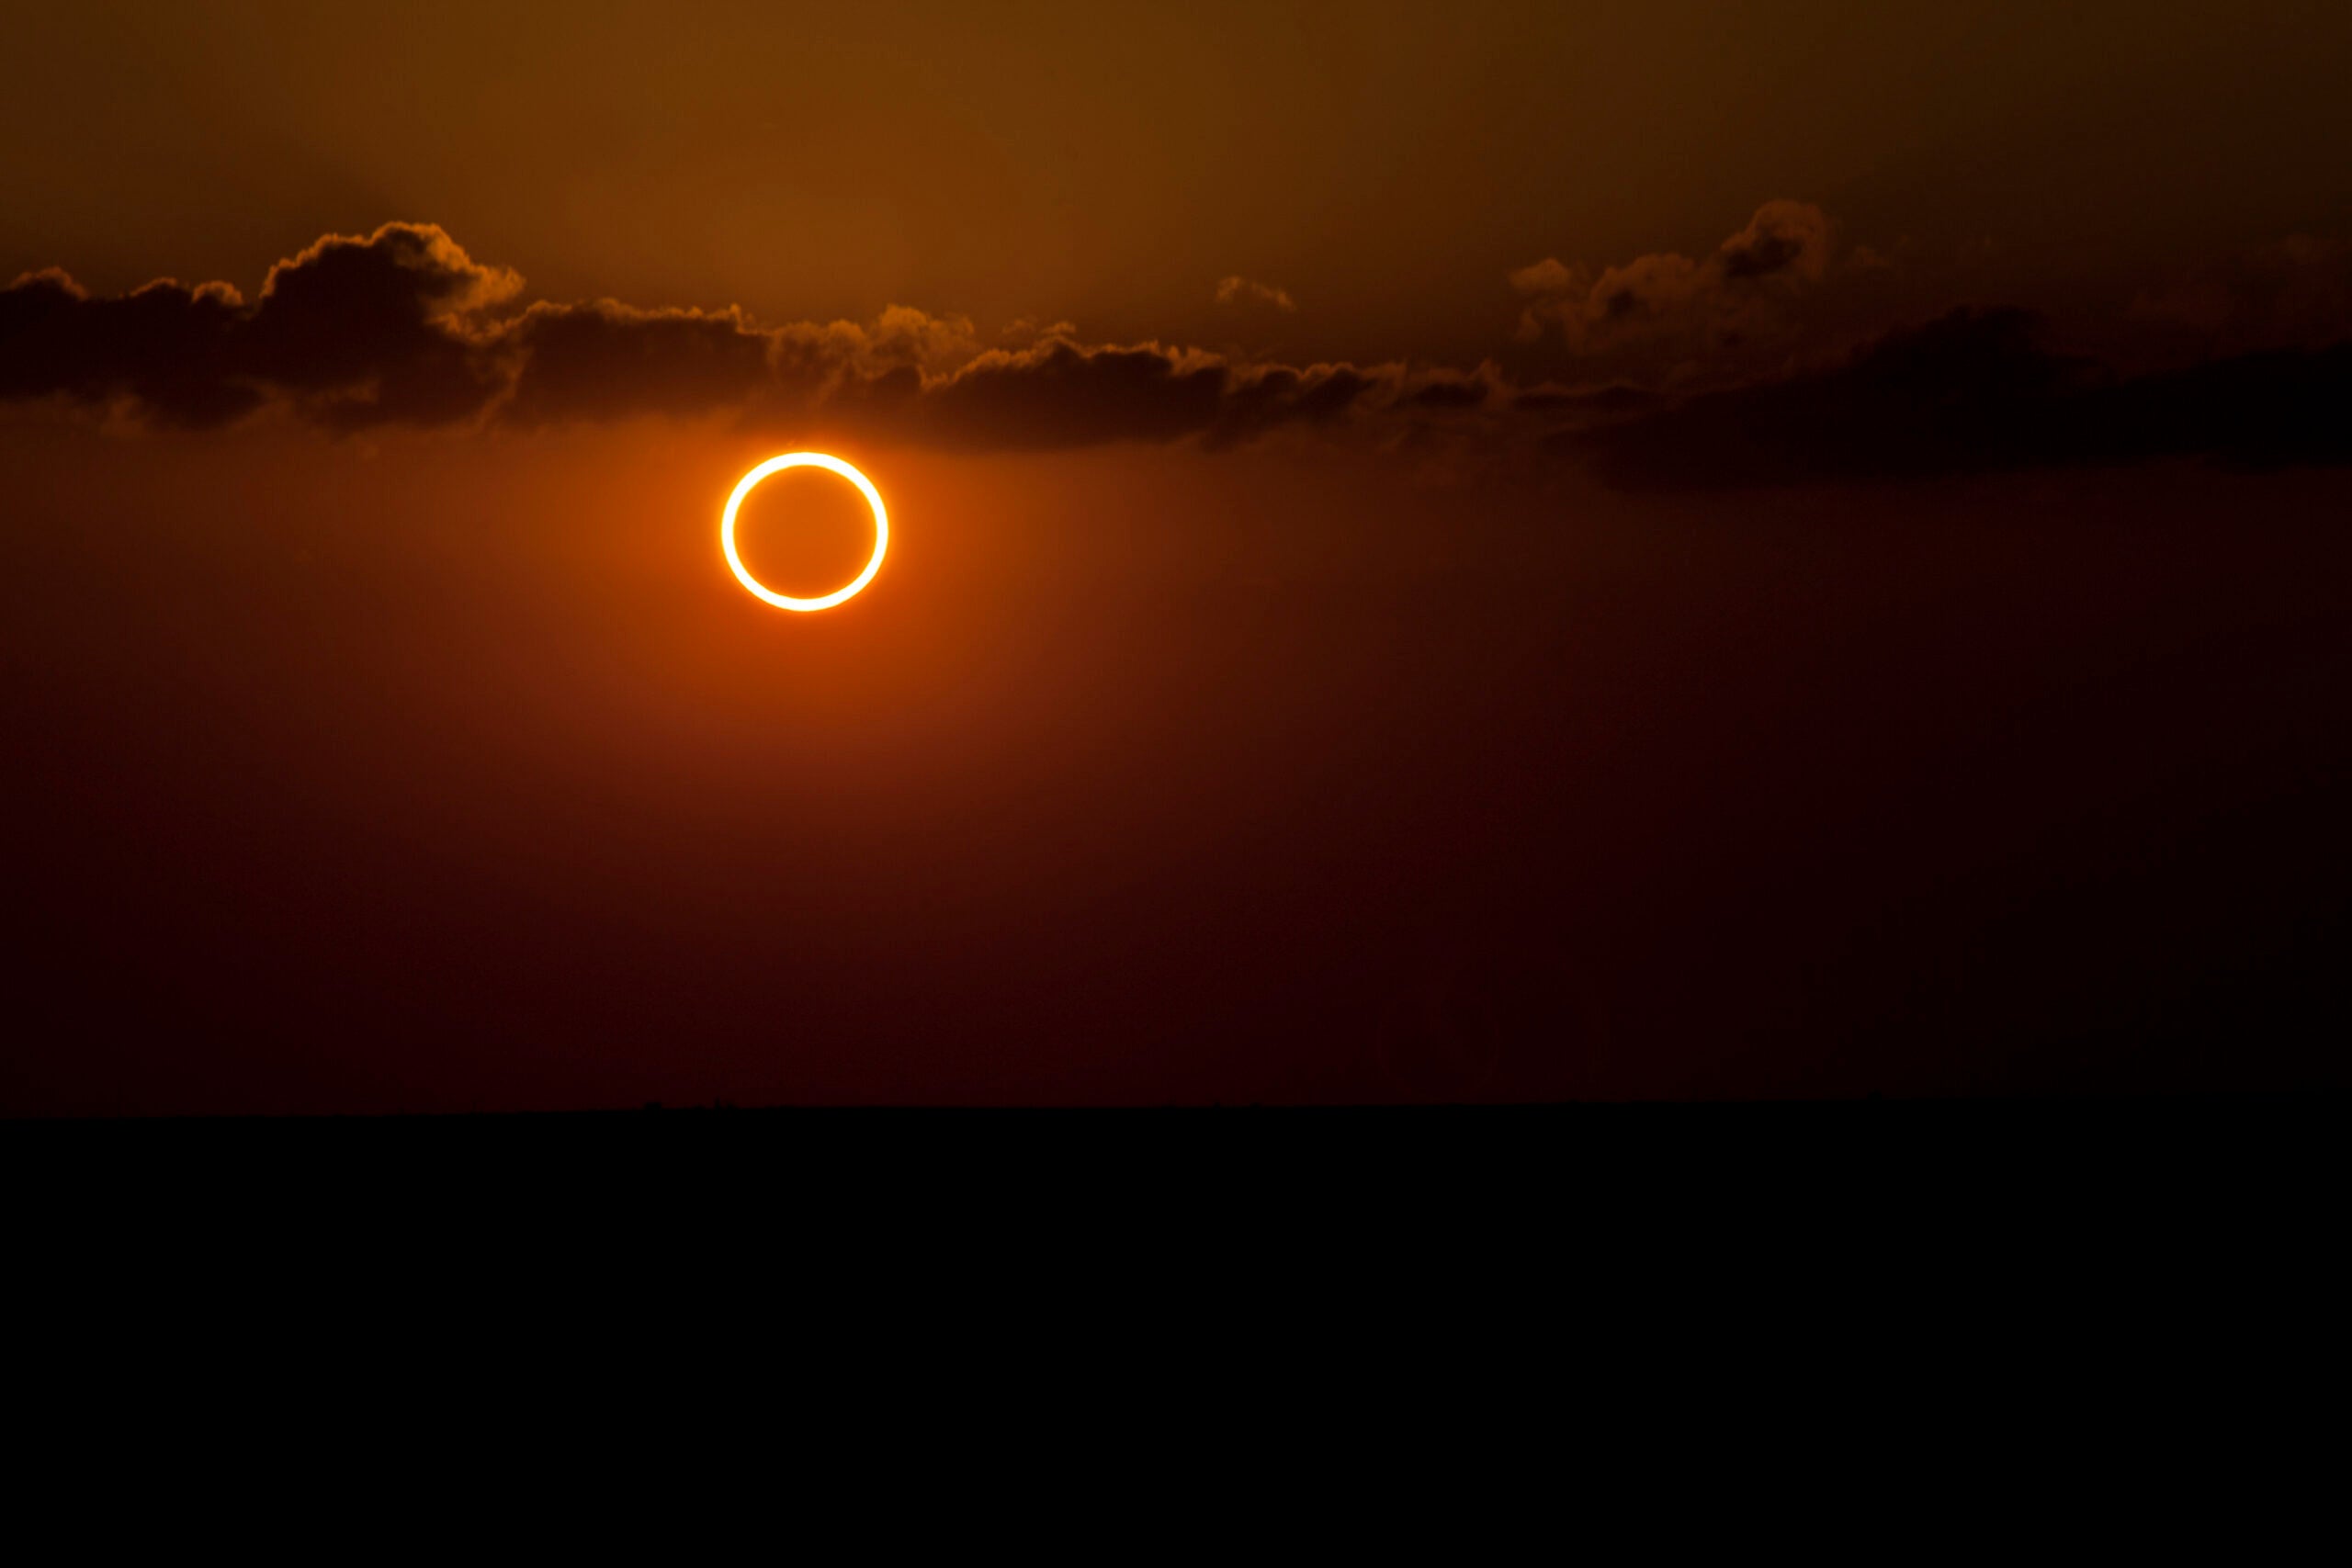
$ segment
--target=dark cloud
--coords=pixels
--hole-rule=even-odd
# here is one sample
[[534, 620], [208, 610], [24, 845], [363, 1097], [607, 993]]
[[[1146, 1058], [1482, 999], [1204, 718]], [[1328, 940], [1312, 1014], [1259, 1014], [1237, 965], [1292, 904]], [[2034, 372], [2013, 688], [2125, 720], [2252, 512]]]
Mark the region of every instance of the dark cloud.
[[136, 399], [160, 423], [199, 429], [229, 422], [257, 407], [263, 394], [242, 376], [237, 349], [240, 328], [249, 319], [233, 291], [220, 284], [192, 289], [164, 279], [119, 299], [92, 299], [67, 275], [52, 270], [23, 276], [0, 293], [0, 399], [62, 395], [95, 403], [123, 396]]
[[1724, 276], [1732, 281], [1749, 281], [1786, 275], [1815, 282], [1826, 272], [1831, 244], [1830, 227], [1826, 215], [1816, 205], [1777, 199], [1759, 208], [1745, 229], [1724, 240], [1719, 248], [1717, 260]]
[[775, 344], [737, 311], [639, 310], [608, 300], [583, 305], [534, 305], [506, 329], [500, 342], [513, 353], [517, 368], [503, 417], [531, 426], [572, 420], [620, 418], [650, 409], [688, 416], [741, 404], [772, 380]]
[[[95, 299], [60, 271], [27, 275], [0, 291], [0, 400], [61, 397], [183, 428], [218, 427], [273, 402], [332, 429], [520, 426], [645, 416], [725, 417], [958, 449], [1042, 449], [1184, 439], [1228, 448], [1278, 431], [1363, 423], [1385, 440], [1544, 446], [1589, 458], [1607, 482], [1638, 488], [1752, 485], [2200, 457], [2244, 466], [2346, 462], [2352, 400], [2342, 247], [2304, 241], [2139, 306], [2141, 341], [2169, 332], [2165, 355], [2111, 353], [2112, 363], [2165, 369], [2133, 376], [2052, 349], [2041, 321], [2025, 311], [1963, 310], [1877, 343], [1830, 367], [1789, 375], [1782, 366], [1822, 363], [1819, 342], [1752, 359], [1753, 341], [1724, 347], [1750, 303], [1820, 278], [1828, 263], [1829, 225], [1817, 208], [1774, 201], [1703, 261], [1659, 254], [1584, 280], [1555, 261], [1523, 271], [1520, 287], [1583, 332], [1684, 331], [1673, 362], [1643, 374], [1581, 360], [1589, 384], [1515, 388], [1491, 362], [1466, 370], [1386, 364], [1277, 365], [1160, 344], [1086, 344], [1062, 323], [984, 345], [968, 320], [894, 306], [874, 321], [759, 324], [740, 310], [648, 310], [612, 301], [521, 304], [518, 276], [477, 263], [437, 227], [392, 223], [365, 237], [328, 237], [273, 268], [250, 304], [227, 285], [157, 282], [124, 297]], [[2182, 321], [2204, 337], [2179, 351]], [[1692, 369], [1704, 335], [1713, 356]]]
[[1496, 397], [1497, 382], [1484, 367], [1479, 371], [1468, 374], [1447, 371], [1431, 372], [1399, 396], [1398, 402], [1405, 407], [1424, 410], [1471, 410], [1484, 407]]
[[1384, 380], [1381, 376], [1349, 366], [1319, 365], [1304, 368], [1283, 366], [1259, 367], [1231, 376], [1207, 443], [1214, 448], [1238, 446], [1283, 424], [1321, 425], [1335, 421], [1372, 396]]
[[35, 274], [0, 292], [0, 389], [16, 398], [62, 394], [92, 402], [130, 398], [144, 415], [160, 423], [200, 427], [226, 422], [250, 411], [274, 391], [300, 402], [312, 417], [345, 429], [386, 423], [447, 424], [478, 412], [497, 390], [496, 374], [481, 352], [481, 314], [514, 296], [521, 283], [514, 274], [476, 265], [441, 231], [430, 225], [390, 224], [364, 239], [331, 236], [271, 269], [257, 302], [248, 306], [223, 283], [190, 288], [165, 279], [120, 299], [91, 299], [61, 272]]
[[2138, 378], [2119, 377], [2099, 365], [2050, 349], [2044, 321], [2030, 311], [1959, 310], [1914, 331], [1891, 335], [1836, 369], [1696, 398], [1646, 417], [1555, 437], [1555, 448], [1591, 458], [1603, 480], [1626, 489], [1696, 489], [1860, 479], [1927, 479], [2014, 469], [2203, 457], [2243, 468], [2352, 462], [2352, 344], [2241, 355]]
[[946, 446], [1001, 448], [1041, 448], [1081, 446], [1125, 440], [1166, 441], [1207, 430], [1217, 415], [1228, 377], [1225, 365], [1212, 356], [1184, 354], [1155, 346], [1084, 348], [1058, 338], [1021, 353], [990, 352], [925, 391], [920, 401], [922, 431]]
[[1653, 253], [1595, 273], [1550, 257], [1510, 273], [1511, 286], [1528, 299], [1520, 322], [1521, 338], [1532, 342], [1555, 332], [1572, 352], [1599, 353], [1645, 342], [1681, 349], [1752, 334], [1770, 323], [1776, 305], [1827, 275], [1832, 253], [1832, 225], [1821, 208], [1809, 203], [1778, 198], [1758, 208], [1743, 229], [1724, 240], [1712, 257], [1697, 258], [1675, 253]]
[[1564, 387], [1548, 384], [1517, 390], [1511, 396], [1510, 405], [1513, 410], [1527, 412], [1560, 411], [1617, 414], [1657, 404], [1660, 395], [1648, 389], [1621, 381], [1595, 387]]
[[509, 270], [481, 266], [436, 226], [395, 222], [361, 240], [330, 235], [270, 271], [257, 305], [238, 337], [249, 375], [316, 401], [312, 412], [337, 425], [357, 427], [390, 423], [436, 425], [458, 422], [479, 411], [498, 390], [496, 373], [480, 353], [485, 313], [519, 294], [523, 280]]
[[519, 306], [520, 277], [475, 262], [438, 227], [401, 223], [363, 237], [329, 236], [275, 267], [250, 306], [227, 286], [157, 283], [123, 299], [94, 299], [61, 272], [28, 275], [0, 292], [0, 399], [63, 396], [96, 404], [125, 403], [150, 423], [198, 426], [226, 423], [274, 400], [328, 427], [351, 431], [391, 423], [442, 427], [488, 422], [530, 427], [568, 421], [731, 413], [853, 424], [876, 436], [966, 448], [1034, 449], [1204, 436], [1226, 446], [1287, 423], [1323, 423], [1353, 407], [1379, 378], [1347, 367], [1262, 367], [1182, 347], [1080, 344], [1064, 325], [1026, 333], [1020, 348], [983, 348], [968, 321], [895, 306], [874, 321], [758, 325], [739, 310], [645, 310], [614, 301]]
[[2210, 353], [2289, 347], [2352, 337], [2352, 243], [2298, 235], [2276, 243], [2213, 259], [2164, 288], [2143, 292], [2134, 302], [2134, 314], [2143, 325], [2173, 327], [2192, 335], [2192, 341]]

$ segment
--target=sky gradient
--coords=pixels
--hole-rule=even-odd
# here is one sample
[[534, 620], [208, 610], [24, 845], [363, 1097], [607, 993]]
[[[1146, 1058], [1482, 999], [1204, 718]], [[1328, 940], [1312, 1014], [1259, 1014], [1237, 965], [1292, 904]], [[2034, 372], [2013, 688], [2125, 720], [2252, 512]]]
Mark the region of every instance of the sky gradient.
[[[2352, 20], [2341, 6], [1288, 6], [781, 7], [415, 6], [373, 21], [293, 6], [91, 6], [22, 17], [0, 73], [1, 705], [14, 739], [0, 806], [30, 1027], [0, 1058], [4, 1113], [537, 1109], [697, 1102], [1193, 1103], [2233, 1089], [2339, 1085], [2352, 641], [2341, 606], [2352, 558]], [[742, 593], [718, 555], [718, 509], [745, 469], [801, 446], [857, 463], [890, 502], [891, 556], [864, 595], [816, 616], [778, 614]], [[865, 547], [855, 499], [796, 476], [745, 512], [746, 558], [786, 592], [840, 582]]]

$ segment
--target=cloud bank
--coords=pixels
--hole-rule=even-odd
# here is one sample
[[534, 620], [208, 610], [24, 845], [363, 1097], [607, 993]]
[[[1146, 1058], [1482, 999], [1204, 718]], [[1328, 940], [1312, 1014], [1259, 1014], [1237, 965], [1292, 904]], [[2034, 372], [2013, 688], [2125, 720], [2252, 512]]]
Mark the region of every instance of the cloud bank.
[[1627, 423], [1555, 435], [1554, 449], [1588, 457], [1606, 482], [1630, 490], [1691, 490], [1845, 480], [1911, 480], [2016, 470], [2205, 457], [2240, 469], [2352, 463], [2352, 342], [2317, 349], [2257, 350], [2130, 378], [2048, 346], [2048, 322], [2031, 311], [1960, 310], [1919, 328], [1888, 335], [1835, 368], [1699, 397]]
[[273, 268], [253, 302], [228, 285], [158, 281], [123, 298], [94, 298], [61, 271], [30, 274], [0, 291], [0, 399], [56, 397], [119, 408], [159, 425], [200, 429], [228, 424], [273, 403], [336, 431], [383, 426], [517, 428], [653, 414], [695, 418], [720, 412], [846, 428], [875, 436], [958, 448], [1031, 449], [1193, 437], [1227, 445], [1288, 423], [1327, 423], [1357, 407], [1411, 395], [1426, 378], [1400, 367], [1240, 365], [1203, 351], [1158, 344], [1084, 344], [1066, 324], [1023, 331], [1019, 346], [984, 346], [967, 321], [894, 306], [875, 321], [760, 325], [741, 310], [647, 310], [611, 300], [519, 305], [520, 277], [478, 263], [433, 224], [390, 223], [365, 237], [331, 236]]
[[[2307, 240], [2134, 300], [2128, 318], [2171, 358], [2132, 376], [2055, 348], [2051, 323], [2027, 310], [1969, 307], [1846, 350], [1792, 343], [1761, 362], [1740, 352], [1838, 268], [1830, 220], [1809, 203], [1772, 201], [1703, 259], [1659, 253], [1588, 275], [1551, 258], [1510, 275], [1529, 328], [1605, 376], [1524, 386], [1491, 360], [1473, 367], [1269, 363], [1163, 343], [1088, 344], [1067, 323], [1022, 323], [987, 343], [967, 319], [895, 306], [873, 321], [762, 324], [739, 310], [651, 310], [612, 300], [525, 303], [518, 275], [477, 262], [435, 225], [390, 223], [366, 236], [329, 236], [273, 267], [250, 302], [229, 284], [158, 281], [122, 297], [94, 298], [62, 271], [32, 273], [0, 289], [0, 400], [60, 400], [162, 426], [212, 430], [274, 409], [337, 433], [387, 427], [488, 431], [650, 416], [714, 418], [960, 450], [1046, 450], [1130, 441], [1236, 447], [1283, 429], [1354, 432], [1399, 443], [1427, 434], [1575, 459], [1614, 486], [1652, 489], [1919, 478], [2019, 468], [2196, 457], [2245, 468], [2352, 462], [2351, 250]], [[1272, 304], [1265, 286], [1233, 278], [1236, 300]]]

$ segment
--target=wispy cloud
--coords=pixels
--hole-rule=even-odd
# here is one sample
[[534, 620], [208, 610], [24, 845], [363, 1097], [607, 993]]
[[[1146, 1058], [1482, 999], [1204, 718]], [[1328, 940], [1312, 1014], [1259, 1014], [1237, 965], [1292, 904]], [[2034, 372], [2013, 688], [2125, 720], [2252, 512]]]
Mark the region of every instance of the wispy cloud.
[[1236, 275], [1225, 277], [1217, 283], [1215, 298], [1217, 304], [1226, 306], [1243, 305], [1266, 306], [1285, 312], [1294, 312], [1298, 309], [1291, 295], [1282, 288]]

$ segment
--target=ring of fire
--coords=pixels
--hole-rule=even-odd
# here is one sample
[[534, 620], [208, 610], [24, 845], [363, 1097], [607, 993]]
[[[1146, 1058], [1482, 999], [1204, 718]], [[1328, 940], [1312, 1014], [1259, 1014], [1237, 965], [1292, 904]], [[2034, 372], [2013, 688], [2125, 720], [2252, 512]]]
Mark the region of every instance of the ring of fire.
[[[862, 591], [878, 572], [888, 546], [888, 529], [886, 507], [876, 487], [862, 472], [842, 459], [816, 452], [797, 452], [769, 458], [744, 475], [727, 502], [722, 520], [721, 543], [727, 562], [743, 589], [771, 605], [797, 612], [822, 610], [841, 604]], [[745, 567], [738, 552], [735, 537], [739, 508], [754, 487], [773, 473], [801, 467], [819, 468], [849, 480], [861, 493], [871, 510], [875, 526], [873, 553], [861, 572], [846, 587], [820, 597], [800, 598], [776, 593], [759, 582]]]

